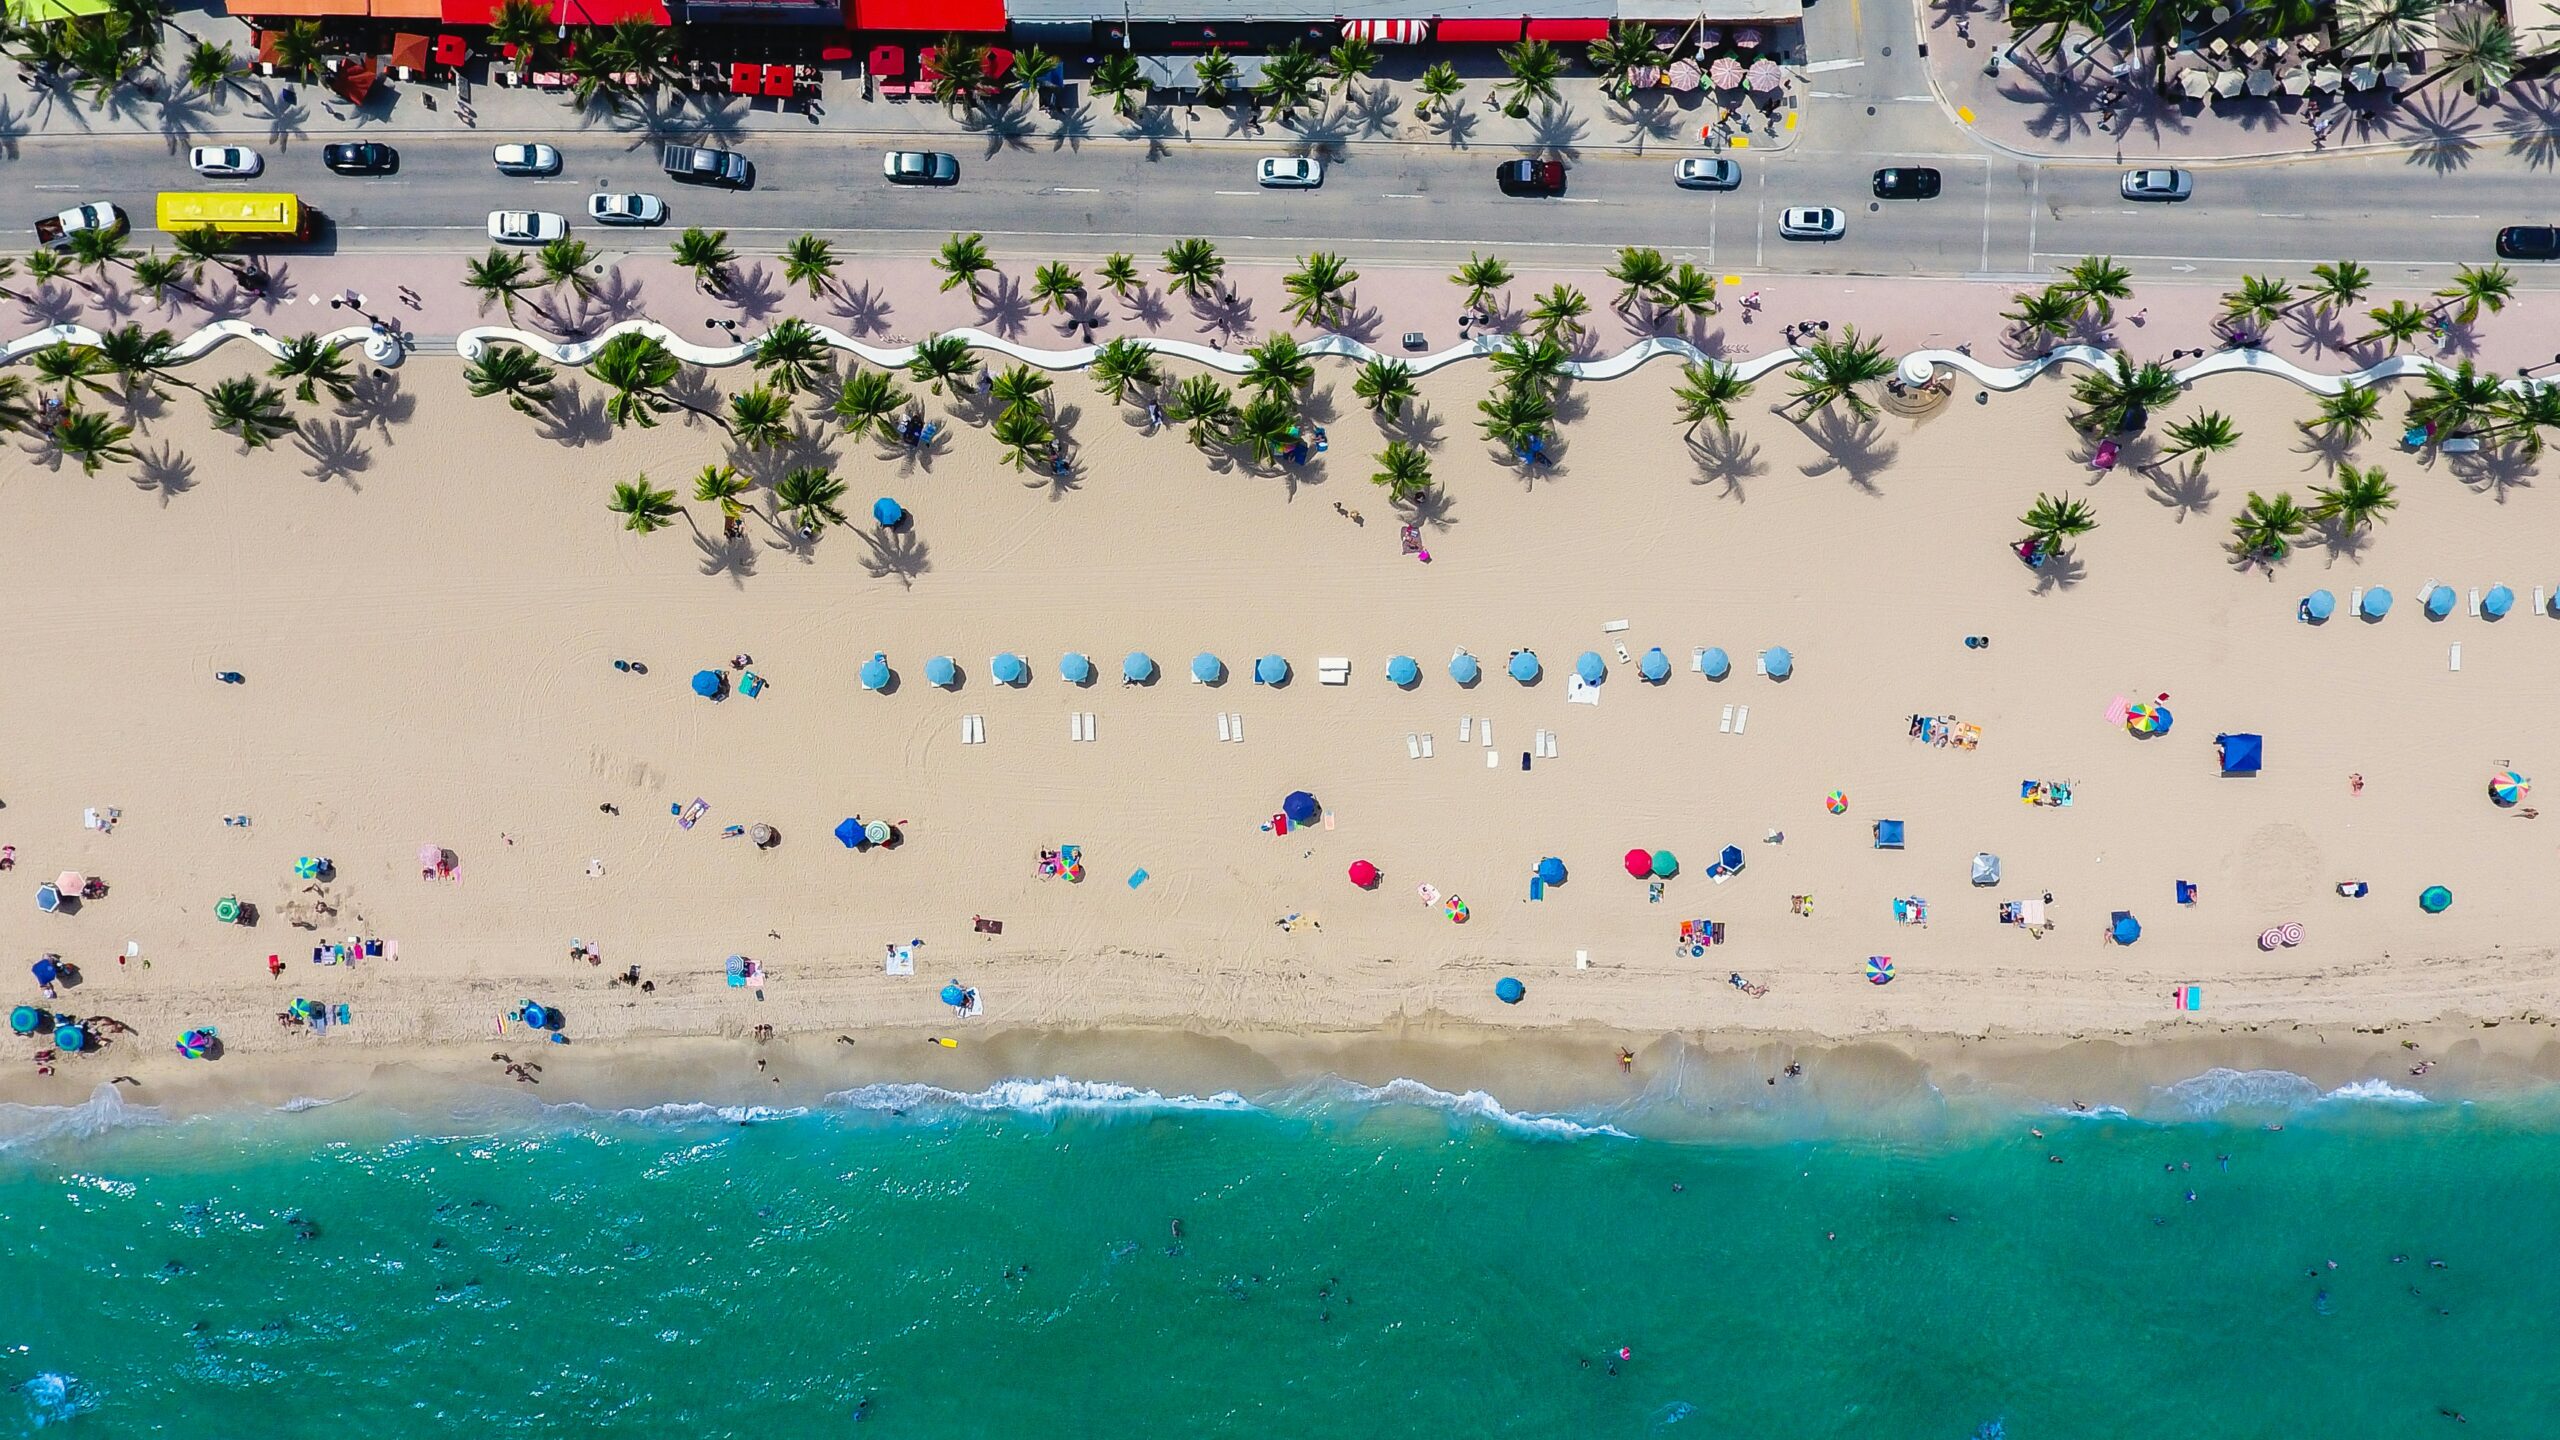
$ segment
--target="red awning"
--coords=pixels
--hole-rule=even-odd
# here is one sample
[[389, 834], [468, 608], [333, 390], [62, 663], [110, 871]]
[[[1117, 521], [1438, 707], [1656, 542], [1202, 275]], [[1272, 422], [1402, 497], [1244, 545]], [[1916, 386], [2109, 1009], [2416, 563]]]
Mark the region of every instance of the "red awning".
[[485, 26], [492, 23], [498, 0], [442, 0], [440, 16], [442, 23], [449, 25], [474, 25]]
[[876, 46], [870, 53], [869, 70], [875, 79], [893, 79], [903, 77], [906, 72], [906, 57], [903, 48], [892, 45]]
[[642, 19], [659, 26], [670, 25], [670, 18], [662, 0], [553, 0], [553, 18], [557, 24], [607, 26], [626, 19]]
[[1349, 39], [1362, 39], [1381, 44], [1420, 44], [1427, 38], [1430, 22], [1422, 20], [1398, 19], [1394, 20], [1352, 20], [1344, 22], [1342, 34]]
[[1445, 42], [1505, 43], [1517, 42], [1522, 38], [1523, 21], [1519, 19], [1487, 20], [1467, 19], [1453, 20], [1443, 19], [1433, 22], [1436, 39]]
[[1002, 0], [852, 0], [854, 29], [881, 32], [1001, 32], [1007, 27]]
[[440, 34], [435, 39], [434, 56], [437, 65], [457, 68], [468, 62], [469, 48], [463, 37], [451, 34]]
[[1610, 22], [1606, 19], [1532, 19], [1527, 22], [1526, 31], [1528, 39], [1551, 41], [1594, 41], [1606, 38]]

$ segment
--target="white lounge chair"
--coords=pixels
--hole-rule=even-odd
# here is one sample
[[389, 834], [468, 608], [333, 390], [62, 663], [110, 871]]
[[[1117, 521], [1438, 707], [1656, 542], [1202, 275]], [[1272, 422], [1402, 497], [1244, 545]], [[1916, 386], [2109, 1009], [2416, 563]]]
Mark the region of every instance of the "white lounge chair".
[[2468, 613], [2471, 618], [2482, 618], [2482, 590], [2476, 586], [2470, 588], [2468, 592]]
[[1232, 740], [1231, 727], [1228, 712], [1219, 712], [1216, 717], [1218, 736], [1219, 742], [1228, 742]]
[[1719, 725], [1719, 733], [1731, 733], [1733, 726], [1733, 717], [1735, 708], [1732, 704], [1728, 704], [1723, 707], [1722, 716]]
[[1733, 733], [1738, 736], [1742, 735], [1745, 731], [1750, 706], [1744, 705], [1737, 710], [1733, 727]]
[[1422, 758], [1434, 758], [1435, 754], [1432, 737], [1429, 733], [1425, 733], [1420, 736]]
[[1408, 732], [1407, 737], [1408, 759], [1417, 760], [1421, 758], [1422, 754], [1418, 736], [1415, 732]]

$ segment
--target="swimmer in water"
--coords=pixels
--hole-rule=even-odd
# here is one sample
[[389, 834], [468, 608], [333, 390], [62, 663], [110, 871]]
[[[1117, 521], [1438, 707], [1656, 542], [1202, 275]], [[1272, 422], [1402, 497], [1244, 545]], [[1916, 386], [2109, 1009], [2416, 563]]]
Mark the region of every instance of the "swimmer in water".
[[871, 1398], [866, 1396], [853, 1408], [853, 1419], [858, 1422], [867, 1421], [873, 1403]]

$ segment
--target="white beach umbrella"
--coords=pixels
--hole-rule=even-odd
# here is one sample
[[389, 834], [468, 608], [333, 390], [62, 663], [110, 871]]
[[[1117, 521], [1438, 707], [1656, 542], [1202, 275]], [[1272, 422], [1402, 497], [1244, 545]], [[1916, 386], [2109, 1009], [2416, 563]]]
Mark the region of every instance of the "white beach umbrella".
[[2183, 70], [2178, 79], [2187, 98], [2201, 100], [2211, 92], [2213, 84], [2213, 71], [2199, 67]]
[[2312, 72], [2311, 83], [2314, 88], [2327, 92], [2337, 92], [2341, 87], [2342, 73], [2335, 65], [2323, 64]]
[[2280, 83], [2285, 93], [2290, 96], [2302, 96], [2311, 86], [2311, 77], [2309, 71], [2302, 66], [2295, 66], [2286, 70], [2280, 77]]
[[2358, 62], [2349, 71], [2346, 77], [2348, 89], [2359, 91], [2373, 88], [2378, 80], [2378, 72], [2370, 62]]
[[2246, 86], [2249, 93], [2253, 96], [2263, 98], [2271, 95], [2276, 88], [2277, 78], [2274, 72], [2256, 68], [2247, 73]]
[[2240, 70], [2222, 70], [2214, 76], [2213, 87], [2216, 94], [2224, 98], [2232, 98], [2238, 96], [2246, 86], [2247, 76]]

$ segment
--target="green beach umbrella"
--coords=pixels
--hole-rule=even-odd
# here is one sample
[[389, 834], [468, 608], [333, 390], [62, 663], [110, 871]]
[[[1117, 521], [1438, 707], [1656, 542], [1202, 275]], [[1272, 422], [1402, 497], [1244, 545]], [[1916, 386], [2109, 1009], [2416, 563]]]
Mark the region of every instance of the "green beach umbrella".
[[318, 859], [307, 855], [299, 858], [294, 867], [295, 877], [302, 879], [316, 879], [322, 869], [322, 862]]
[[2430, 914], [2442, 913], [2449, 907], [2453, 899], [2452, 892], [2441, 884], [2429, 887], [2422, 892], [2419, 901], [2422, 910]]
[[215, 918], [222, 923], [236, 923], [240, 915], [240, 903], [235, 896], [226, 896], [217, 900], [214, 909]]

